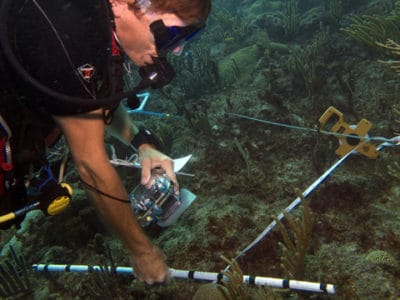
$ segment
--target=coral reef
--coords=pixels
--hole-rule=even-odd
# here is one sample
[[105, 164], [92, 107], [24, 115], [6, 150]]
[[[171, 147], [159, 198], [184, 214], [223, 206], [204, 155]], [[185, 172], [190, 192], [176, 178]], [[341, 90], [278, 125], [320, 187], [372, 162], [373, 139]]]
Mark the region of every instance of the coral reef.
[[275, 293], [273, 289], [268, 287], [251, 287], [243, 282], [243, 273], [238, 263], [234, 260], [229, 260], [225, 257], [221, 257], [229, 264], [230, 267], [228, 271], [224, 271], [223, 273], [227, 280], [221, 280], [221, 283], [212, 283], [203, 285], [198, 289], [192, 299], [195, 300], [222, 299], [229, 300], [266, 299], [275, 300], [282, 299], [278, 293]]
[[[198, 198], [170, 228], [147, 228], [151, 240], [165, 252], [169, 266], [179, 269], [220, 272], [228, 264], [219, 257], [234, 257], [252, 241], [296, 196], [293, 192], [295, 187], [305, 189], [337, 160], [334, 151], [338, 146], [335, 138], [265, 124], [231, 115], [240, 114], [259, 119], [316, 129], [320, 116], [331, 104], [343, 112], [348, 123], [355, 124], [363, 117], [374, 123], [369, 136], [391, 137], [399, 131], [399, 92], [398, 55], [398, 1], [383, 0], [341, 1], [234, 1], [215, 0], [213, 11], [206, 28], [197, 41], [185, 47], [186, 52], [173, 62], [177, 71], [176, 81], [161, 91], [152, 91], [146, 109], [170, 114], [164, 118], [134, 115], [135, 120], [161, 134], [166, 143], [166, 153], [173, 158], [193, 154], [184, 171], [196, 176], [177, 176], [181, 187], [189, 188]], [[399, 147], [382, 149], [376, 161], [353, 154], [324, 182], [318, 186], [306, 201], [312, 211], [313, 223], [312, 231], [298, 232], [305, 221], [293, 221], [301, 214], [298, 209], [290, 221], [283, 221], [285, 240], [281, 249], [282, 233], [278, 230], [271, 231], [263, 240], [237, 261], [243, 273], [279, 277], [286, 271], [289, 277], [332, 283], [338, 286], [338, 294], [334, 299], [398, 299], [400, 287], [399, 271], [394, 262], [399, 261], [400, 229]], [[2, 257], [10, 257], [9, 245], [29, 259], [29, 263], [60, 263], [104, 265], [104, 243], [108, 244], [115, 264], [129, 266], [129, 253], [102, 223], [79, 183], [77, 175], [69, 161], [67, 179], [75, 189], [72, 203], [62, 214], [49, 218], [40, 213], [29, 213], [20, 229], [12, 228], [1, 233]], [[127, 277], [123, 278], [104, 273], [96, 284], [117, 299], [191, 299], [199, 288], [207, 289], [214, 299], [221, 292], [224, 296], [229, 290], [228, 286], [206, 285], [191, 281], [172, 281], [168, 286], [148, 287]], [[28, 273], [35, 299], [83, 299], [102, 298], [89, 288], [95, 287], [92, 276], [80, 274], [33, 274]], [[135, 169], [118, 167], [128, 191], [139, 183], [140, 173]], [[291, 292], [278, 294], [282, 298], [326, 299], [330, 296]], [[370, 260], [372, 253], [384, 253], [392, 255], [380, 263]], [[133, 84], [135, 77], [127, 71], [126, 86]], [[110, 140], [119, 152], [126, 151], [117, 142]], [[262, 295], [257, 298], [256, 289], [251, 289], [253, 299], [264, 299]], [[393, 34], [393, 42], [387, 42], [387, 33]], [[388, 60], [394, 71], [380, 62]], [[54, 155], [63, 154], [63, 149], [56, 149]], [[288, 257], [282, 260], [282, 249]], [[296, 240], [304, 246], [297, 248]], [[341, 31], [340, 26], [350, 31]]]
[[13, 297], [17, 298], [28, 297], [33, 293], [33, 288], [31, 282], [29, 278], [27, 269], [29, 268], [25, 262], [23, 255], [18, 255], [12, 247], [10, 247], [12, 262], [6, 259], [0, 264], [0, 297], [8, 298], [9, 297]]
[[392, 268], [396, 269], [400, 266], [397, 260], [394, 256], [387, 252], [382, 250], [372, 250], [367, 254], [365, 258], [367, 260], [373, 264], [378, 266]]
[[342, 0], [325, 0], [324, 3], [325, 7], [328, 12], [330, 17], [337, 23], [339, 23], [343, 16], [343, 9]]
[[[394, 41], [390, 39], [388, 39], [383, 43], [377, 42], [376, 44], [381, 47], [390, 51], [390, 53], [397, 57], [400, 56], [400, 45]], [[396, 72], [400, 72], [400, 61], [398, 60], [392, 60], [384, 61], [380, 60], [382, 63], [387, 65], [391, 68]]]
[[321, 27], [319, 31], [314, 35], [313, 39], [309, 45], [303, 48], [294, 48], [290, 53], [290, 55], [287, 61], [287, 67], [289, 72], [295, 76], [299, 76], [303, 81], [306, 87], [307, 92], [309, 97], [311, 97], [313, 93], [317, 77], [316, 70], [318, 64], [321, 56], [320, 53], [323, 53], [324, 44], [328, 41], [329, 31], [329, 27]]
[[277, 224], [283, 238], [283, 243], [278, 243], [282, 252], [281, 256], [282, 266], [285, 271], [287, 278], [298, 279], [302, 279], [304, 275], [304, 263], [311, 239], [312, 225], [312, 220], [310, 208], [302, 195], [300, 191], [297, 192], [302, 199], [302, 213], [301, 218], [294, 218], [285, 211], [283, 211], [284, 216], [290, 230], [290, 231], [284, 226], [282, 222], [275, 218]]
[[377, 46], [377, 42], [384, 43], [387, 39], [396, 40], [400, 38], [400, 26], [398, 25], [400, 20], [400, 1], [397, 1], [393, 10], [390, 15], [386, 16], [366, 15], [362, 16], [354, 15], [351, 18], [352, 23], [349, 27], [343, 28], [343, 32], [344, 32], [356, 40], [365, 44], [370, 47], [377, 49], [383, 49]]
[[286, 35], [288, 38], [292, 38], [297, 34], [300, 29], [300, 16], [298, 6], [298, 0], [285, 0], [285, 10], [283, 19], [283, 23], [284, 31]]
[[224, 84], [229, 84], [236, 80], [239, 80], [244, 83], [248, 83], [252, 80], [252, 75], [257, 63], [260, 59], [262, 54], [262, 50], [256, 43], [255, 45], [249, 46], [243, 48], [238, 50], [220, 61], [218, 69], [219, 76]]

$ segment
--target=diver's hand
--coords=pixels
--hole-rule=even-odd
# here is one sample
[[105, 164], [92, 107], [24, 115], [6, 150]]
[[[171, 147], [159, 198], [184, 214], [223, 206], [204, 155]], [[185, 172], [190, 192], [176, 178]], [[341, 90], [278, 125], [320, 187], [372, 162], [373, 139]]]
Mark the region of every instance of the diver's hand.
[[148, 251], [144, 252], [139, 255], [132, 256], [132, 265], [134, 269], [134, 273], [138, 280], [143, 282], [149, 285], [162, 284], [166, 284], [170, 282], [171, 276], [169, 269], [164, 261], [163, 254], [156, 246], [152, 245]]
[[179, 186], [177, 181], [176, 176], [173, 170], [173, 161], [171, 158], [152, 147], [150, 144], [144, 144], [139, 147], [139, 157], [141, 164], [142, 169], [141, 174], [141, 183], [149, 189], [153, 183], [152, 170], [156, 168], [161, 168], [173, 183], [176, 191], [179, 192]]

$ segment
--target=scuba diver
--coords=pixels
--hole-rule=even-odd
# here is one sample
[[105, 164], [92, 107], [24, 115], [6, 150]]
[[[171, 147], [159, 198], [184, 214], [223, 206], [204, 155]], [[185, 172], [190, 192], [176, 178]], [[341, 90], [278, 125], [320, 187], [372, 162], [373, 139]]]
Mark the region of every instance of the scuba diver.
[[[105, 126], [110, 124], [113, 134], [118, 134], [120, 139], [137, 149], [142, 169], [140, 182], [148, 188], [152, 185], [152, 169], [161, 168], [179, 190], [171, 158], [161, 152], [156, 137], [145, 128], [138, 128], [132, 123], [120, 101], [127, 98], [127, 104], [133, 107], [137, 104], [137, 93], [147, 88], [160, 88], [171, 81], [175, 73], [167, 58], [167, 53], [180, 54], [186, 42], [203, 29], [211, 8], [211, 0], [95, 0], [79, 1], [57, 0], [2, 0], [0, 16], [0, 33], [1, 51], [7, 61], [0, 63], [2, 87], [0, 103], [0, 210], [23, 207], [24, 203], [16, 203], [25, 197], [24, 174], [28, 172], [27, 162], [46, 166], [45, 146], [54, 142], [53, 120], [64, 134], [80, 177], [100, 214], [119, 236], [131, 254], [131, 261], [138, 279], [148, 284], [164, 283], [169, 280], [168, 268], [161, 252], [148, 238], [138, 223], [132, 210], [127, 208], [128, 195], [116, 171], [110, 163], [104, 145]], [[141, 81], [133, 91], [123, 92], [123, 65], [125, 58], [130, 59], [138, 68]], [[53, 181], [49, 168], [45, 166], [40, 186], [45, 187]], [[60, 187], [61, 194], [68, 194], [64, 187]], [[52, 190], [57, 188], [54, 184]]]

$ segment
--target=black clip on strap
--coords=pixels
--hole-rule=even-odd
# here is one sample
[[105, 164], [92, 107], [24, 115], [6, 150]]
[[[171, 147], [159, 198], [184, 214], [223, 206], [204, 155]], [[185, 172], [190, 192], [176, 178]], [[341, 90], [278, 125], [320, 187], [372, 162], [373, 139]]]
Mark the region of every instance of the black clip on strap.
[[144, 127], [142, 125], [139, 129], [139, 131], [135, 136], [132, 141], [131, 144], [137, 151], [141, 145], [146, 144], [150, 144], [154, 146], [157, 150], [161, 150], [162, 146], [160, 140], [147, 129]]

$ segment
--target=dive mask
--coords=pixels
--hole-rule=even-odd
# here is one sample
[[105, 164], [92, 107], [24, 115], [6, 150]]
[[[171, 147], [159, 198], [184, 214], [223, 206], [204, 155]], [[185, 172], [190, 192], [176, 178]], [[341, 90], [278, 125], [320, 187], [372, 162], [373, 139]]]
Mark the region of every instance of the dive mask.
[[[169, 83], [175, 76], [175, 72], [173, 68], [169, 63], [166, 58], [168, 52], [171, 52], [178, 47], [182, 47], [187, 42], [193, 38], [199, 31], [205, 27], [205, 25], [199, 26], [190, 25], [182, 27], [178, 26], [173, 26], [167, 27], [162, 20], [157, 20], [150, 24], [150, 29], [154, 36], [158, 57], [152, 57], [153, 63], [139, 68], [139, 73], [143, 81], [138, 85], [142, 89], [149, 87], [154, 89], [158, 89]], [[128, 99], [128, 106], [134, 108], [137, 101], [134, 96], [132, 99]]]
[[[178, 47], [183, 47], [183, 45], [195, 36], [199, 31], [205, 27], [205, 25], [199, 26], [190, 25], [182, 27], [178, 26], [173, 26], [167, 27], [162, 20], [157, 20], [150, 24], [150, 29], [154, 36], [158, 57], [152, 57], [153, 63], [139, 68], [139, 73], [142, 79], [138, 87], [142, 89], [149, 87], [154, 89], [158, 89], [169, 83], [175, 76], [175, 72], [173, 68], [169, 63], [166, 58], [168, 52], [171, 52]], [[128, 105], [133, 109], [138, 100], [133, 97], [133, 99], [128, 99]]]
[[187, 42], [191, 40], [199, 31], [205, 27], [204, 24], [200, 26], [193, 25], [183, 26], [185, 27], [177, 26], [166, 26], [162, 20], [157, 20], [150, 24], [150, 29], [154, 36], [157, 52], [159, 56], [166, 56], [168, 52], [171, 52], [178, 47], [182, 46]]

